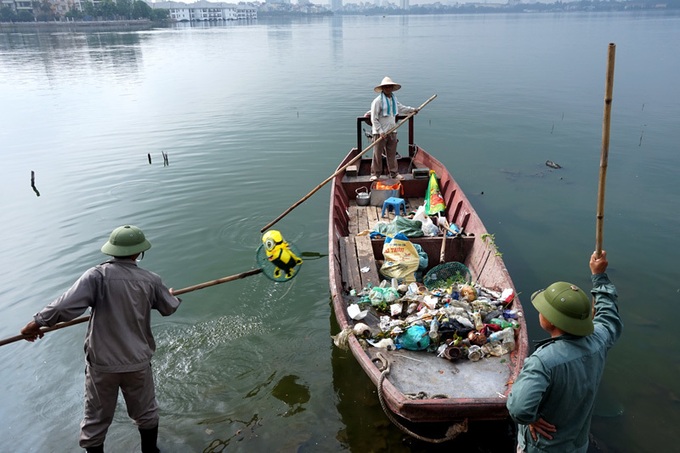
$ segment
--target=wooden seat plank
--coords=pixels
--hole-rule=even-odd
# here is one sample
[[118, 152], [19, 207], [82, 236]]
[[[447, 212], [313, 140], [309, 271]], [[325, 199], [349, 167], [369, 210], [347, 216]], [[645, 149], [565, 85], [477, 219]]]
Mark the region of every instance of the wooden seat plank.
[[368, 285], [375, 286], [379, 285], [380, 281], [373, 249], [370, 238], [367, 234], [363, 236], [355, 236], [356, 251], [358, 260], [358, 266], [362, 284], [362, 287], [367, 287]]

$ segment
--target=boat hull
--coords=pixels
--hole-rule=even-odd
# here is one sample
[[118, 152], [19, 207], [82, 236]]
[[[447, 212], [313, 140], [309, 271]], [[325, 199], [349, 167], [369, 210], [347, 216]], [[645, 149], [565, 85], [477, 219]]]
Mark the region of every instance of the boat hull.
[[[475, 362], [464, 360], [453, 362], [439, 358], [433, 353], [400, 349], [393, 351], [365, 346], [353, 335], [349, 336], [348, 347], [364, 371], [379, 390], [383, 402], [392, 413], [408, 421], [425, 423], [507, 419], [508, 414], [505, 404], [511, 386], [518, 374], [528, 351], [528, 340], [521, 302], [517, 296], [509, 308], [517, 310], [519, 327], [514, 350], [508, 354]], [[356, 222], [361, 222], [366, 208], [356, 204], [356, 190], [369, 184], [370, 162], [358, 147], [352, 149], [338, 167], [339, 171], [351, 163], [357, 167], [356, 173], [339, 172], [332, 181], [329, 220], [329, 282], [334, 313], [341, 330], [355, 325], [347, 312], [347, 306], [357, 300], [352, 291], [359, 292], [365, 283], [378, 284], [375, 261], [381, 259], [384, 240], [358, 236]], [[422, 200], [427, 188], [427, 178], [413, 177], [423, 173], [412, 169], [428, 169], [436, 173], [447, 208], [446, 219], [464, 229], [464, 237], [446, 239], [445, 262], [458, 261], [467, 265], [477, 284], [499, 293], [506, 289], [516, 290], [495, 243], [460, 187], [440, 161], [412, 143], [411, 131], [409, 156], [399, 158], [400, 172], [404, 172], [403, 197], [408, 200]], [[439, 263], [443, 237], [412, 238], [429, 254], [429, 269]], [[370, 258], [360, 270], [362, 255]], [[389, 373], [382, 369], [385, 363], [389, 364]], [[371, 252], [374, 262], [370, 269]]]

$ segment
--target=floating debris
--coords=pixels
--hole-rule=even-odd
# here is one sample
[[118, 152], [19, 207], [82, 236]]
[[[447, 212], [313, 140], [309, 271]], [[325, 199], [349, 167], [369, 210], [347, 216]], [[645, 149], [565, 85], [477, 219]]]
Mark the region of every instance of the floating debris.
[[545, 164], [547, 166], [556, 169], [561, 169], [562, 167], [558, 164], [550, 160], [547, 160]]
[[151, 155], [149, 152], [147, 155], [149, 165], [150, 164], [152, 164], [152, 160]]

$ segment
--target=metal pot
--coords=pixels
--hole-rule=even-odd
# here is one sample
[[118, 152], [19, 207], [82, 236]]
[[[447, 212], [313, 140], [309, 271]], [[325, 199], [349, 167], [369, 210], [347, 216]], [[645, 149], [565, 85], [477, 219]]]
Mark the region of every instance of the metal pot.
[[370, 193], [369, 193], [367, 188], [365, 187], [361, 187], [355, 190], [356, 194], [356, 202], [358, 206], [368, 206], [370, 201]]

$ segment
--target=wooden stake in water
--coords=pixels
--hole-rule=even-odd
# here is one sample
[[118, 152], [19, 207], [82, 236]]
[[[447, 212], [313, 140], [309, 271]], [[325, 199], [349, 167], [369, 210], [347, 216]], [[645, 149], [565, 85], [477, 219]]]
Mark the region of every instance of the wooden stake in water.
[[596, 223], [596, 256], [600, 257], [602, 252], [603, 234], [604, 209], [605, 191], [606, 175], [608, 163], [608, 156], [610, 137], [611, 106], [612, 102], [614, 76], [615, 56], [615, 43], [610, 43], [608, 49], [608, 59], [605, 88], [604, 109], [602, 132], [602, 141], [599, 178]]

